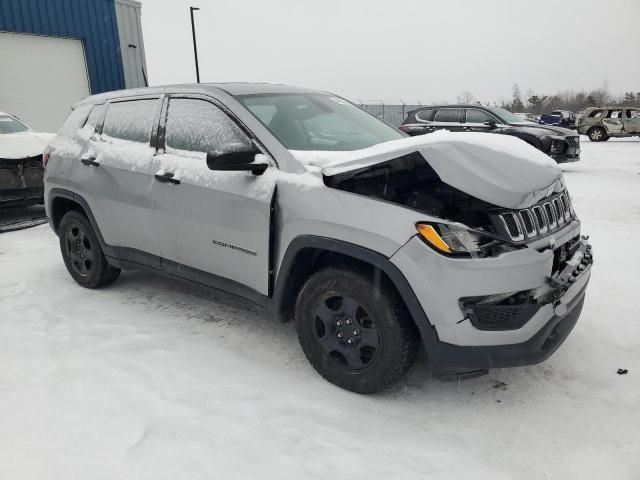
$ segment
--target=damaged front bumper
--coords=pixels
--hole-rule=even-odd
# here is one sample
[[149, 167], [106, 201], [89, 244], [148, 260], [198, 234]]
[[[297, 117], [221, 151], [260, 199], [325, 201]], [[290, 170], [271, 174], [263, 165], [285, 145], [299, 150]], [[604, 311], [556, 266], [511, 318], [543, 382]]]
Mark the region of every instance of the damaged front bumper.
[[[579, 237], [579, 221], [562, 232], [562, 240], [552, 249], [529, 248], [487, 259], [451, 259], [426, 250], [420, 241], [411, 240], [393, 256], [392, 260], [407, 277], [429, 321], [429, 325], [419, 325], [434, 374], [441, 376], [459, 372], [480, 371], [492, 368], [527, 365], [544, 361], [564, 341], [580, 315], [593, 260], [591, 249], [585, 239]], [[470, 305], [464, 303], [467, 298], [498, 297], [506, 292], [526, 292], [530, 297], [528, 301], [492, 305], [477, 303], [485, 318], [494, 323], [479, 324]], [[566, 256], [559, 261], [559, 254]]]
[[43, 203], [44, 197], [44, 182], [43, 184], [44, 170], [42, 164], [42, 155], [36, 155], [38, 156], [19, 159], [4, 159], [0, 158], [0, 207], [9, 207], [26, 206]]

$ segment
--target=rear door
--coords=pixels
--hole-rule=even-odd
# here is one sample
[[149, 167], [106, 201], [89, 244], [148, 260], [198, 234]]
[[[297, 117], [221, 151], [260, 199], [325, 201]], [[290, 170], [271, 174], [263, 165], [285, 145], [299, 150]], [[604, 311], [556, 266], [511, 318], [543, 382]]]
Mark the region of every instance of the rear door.
[[[85, 133], [90, 137], [78, 163], [74, 168], [73, 178], [83, 196], [89, 204], [106, 243], [111, 246], [122, 247], [121, 254], [131, 261], [149, 264], [156, 268], [160, 268], [158, 244], [152, 222], [149, 195], [151, 180], [150, 170], [155, 148], [151, 146], [151, 133], [161, 105], [159, 96], [112, 101], [102, 106], [95, 106], [87, 122], [94, 122], [92, 115], [100, 116], [105, 109], [106, 115], [96, 131], [90, 130]], [[155, 260], [144, 253], [156, 256]]]
[[249, 172], [215, 171], [208, 169], [206, 161], [207, 151], [220, 153], [237, 150], [254, 142], [251, 136], [223, 106], [206, 97], [172, 96], [165, 101], [160, 128], [159, 149], [153, 161], [152, 171], [155, 176], [151, 189], [151, 197], [154, 208], [154, 222], [161, 249], [163, 269], [172, 274], [189, 278], [199, 275], [203, 282], [228, 291], [235, 291], [237, 283], [256, 292], [267, 296], [269, 288], [269, 260], [271, 204], [276, 182], [276, 167], [272, 165], [259, 177]]
[[626, 108], [624, 117], [623, 121], [624, 125], [624, 132], [632, 134], [640, 134], [640, 108]]
[[463, 109], [457, 108], [440, 108], [435, 113], [433, 125], [438, 129], [445, 129], [451, 131], [463, 131], [463, 126], [462, 121]]
[[622, 133], [623, 127], [622, 108], [618, 109], [611, 109], [607, 111], [606, 116], [602, 120], [602, 122], [610, 136], [613, 135]]

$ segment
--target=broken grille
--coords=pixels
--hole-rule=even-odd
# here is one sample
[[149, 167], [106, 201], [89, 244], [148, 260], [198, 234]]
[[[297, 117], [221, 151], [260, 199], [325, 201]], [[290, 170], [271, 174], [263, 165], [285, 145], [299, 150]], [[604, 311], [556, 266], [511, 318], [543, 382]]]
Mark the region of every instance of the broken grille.
[[563, 226], [571, 220], [574, 216], [568, 195], [564, 192], [528, 209], [524, 209], [517, 212], [506, 212], [499, 215], [507, 234], [514, 241], [521, 241], [526, 237], [531, 239], [557, 229]]

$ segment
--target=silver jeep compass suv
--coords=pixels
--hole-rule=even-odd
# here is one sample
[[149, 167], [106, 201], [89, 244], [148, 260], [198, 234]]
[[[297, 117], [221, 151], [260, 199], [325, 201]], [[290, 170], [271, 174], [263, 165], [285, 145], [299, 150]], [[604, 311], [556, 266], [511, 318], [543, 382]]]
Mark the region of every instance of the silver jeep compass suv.
[[295, 320], [302, 349], [315, 369], [330, 382], [359, 393], [378, 392], [395, 382], [410, 368], [420, 344], [426, 351], [432, 372], [440, 378], [457, 378], [485, 373], [490, 368], [531, 364], [545, 360], [567, 337], [581, 312], [592, 263], [591, 248], [583, 237], [559, 168], [550, 158], [516, 137], [444, 132], [410, 138], [334, 94], [278, 85], [232, 83], [151, 88], [94, 95], [77, 104], [45, 153], [46, 207], [52, 229], [59, 235], [62, 257], [71, 276], [83, 287], [98, 288], [116, 280], [122, 269], [145, 269], [220, 289], [249, 300], [284, 320]]

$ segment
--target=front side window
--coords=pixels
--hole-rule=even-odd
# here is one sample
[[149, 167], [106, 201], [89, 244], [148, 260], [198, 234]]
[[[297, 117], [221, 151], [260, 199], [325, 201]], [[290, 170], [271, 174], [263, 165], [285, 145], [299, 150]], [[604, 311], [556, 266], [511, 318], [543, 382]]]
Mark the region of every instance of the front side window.
[[144, 99], [142, 100], [137, 100], [109, 103], [103, 129], [103, 134], [115, 138], [143, 143], [149, 143], [151, 132], [158, 103], [158, 99]]
[[13, 117], [8, 115], [0, 115], [0, 134], [8, 134], [24, 132], [30, 129], [25, 125]]
[[476, 109], [467, 109], [466, 114], [466, 123], [471, 123], [482, 124], [488, 121], [495, 121], [494, 117], [488, 113], [484, 111]]
[[592, 112], [589, 115], [590, 118], [598, 118], [602, 117], [603, 113], [603, 110], [596, 110]]
[[251, 149], [251, 140], [233, 120], [223, 111], [212, 103], [204, 100], [180, 98], [172, 98], [169, 103], [165, 134], [167, 149], [171, 149], [191, 152], [220, 154], [243, 150]]
[[243, 95], [236, 97], [287, 149], [302, 150], [343, 151], [360, 149], [391, 140], [405, 138], [404, 134], [345, 100], [328, 94], [314, 93], [286, 93], [278, 94]]
[[437, 111], [434, 120], [436, 122], [460, 123], [461, 109], [442, 109]]

